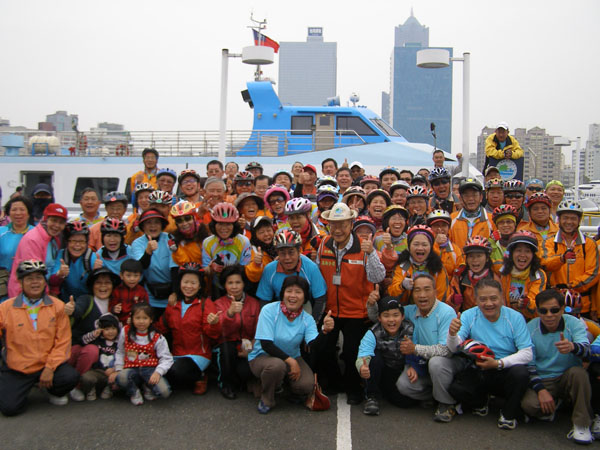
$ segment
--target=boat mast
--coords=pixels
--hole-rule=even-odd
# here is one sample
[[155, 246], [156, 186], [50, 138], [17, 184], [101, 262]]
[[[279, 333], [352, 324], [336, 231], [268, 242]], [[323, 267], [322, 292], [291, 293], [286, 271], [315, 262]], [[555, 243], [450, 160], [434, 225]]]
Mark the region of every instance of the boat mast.
[[[264, 35], [262, 34], [262, 30], [266, 29], [267, 23], [267, 19], [260, 21], [253, 18], [253, 11], [251, 14], [250, 21], [254, 24], [247, 27], [250, 28], [258, 34], [258, 38], [259, 40], [257, 45], [262, 47], [264, 40]], [[261, 65], [257, 63], [255, 74], [255, 81], [262, 81]]]

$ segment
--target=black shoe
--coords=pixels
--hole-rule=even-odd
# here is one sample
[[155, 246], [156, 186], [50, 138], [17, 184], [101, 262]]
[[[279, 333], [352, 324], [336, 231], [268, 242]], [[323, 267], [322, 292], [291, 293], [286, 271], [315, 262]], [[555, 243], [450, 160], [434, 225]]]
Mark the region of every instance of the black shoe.
[[380, 411], [378, 402], [376, 398], [374, 397], [368, 397], [366, 401], [363, 409], [363, 413], [366, 415], [379, 415]]
[[237, 398], [237, 396], [230, 387], [226, 386], [222, 386], [224, 387], [220, 388], [220, 392], [223, 397], [227, 399], [232, 400]]
[[361, 404], [363, 400], [363, 396], [362, 393], [358, 392], [351, 392], [347, 393], [347, 404], [352, 405], [357, 405]]

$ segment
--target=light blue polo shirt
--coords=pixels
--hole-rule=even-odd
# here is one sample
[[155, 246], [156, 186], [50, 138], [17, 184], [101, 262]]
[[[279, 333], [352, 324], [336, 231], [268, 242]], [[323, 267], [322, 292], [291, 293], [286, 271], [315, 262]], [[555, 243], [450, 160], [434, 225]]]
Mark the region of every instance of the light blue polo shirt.
[[582, 366], [582, 359], [573, 353], [561, 354], [554, 344], [560, 340], [560, 332], [564, 333], [564, 337], [568, 340], [577, 343], [583, 343], [588, 344], [587, 331], [585, 326], [579, 319], [567, 314], [563, 314], [564, 330], [557, 330], [551, 333], [543, 333], [540, 324], [540, 318], [535, 318], [528, 323], [527, 327], [530, 333], [534, 348], [534, 358], [532, 362], [536, 366], [538, 375], [542, 378], [553, 378], [561, 376], [565, 371], [574, 366]]
[[262, 348], [260, 339], [273, 341], [276, 346], [292, 358], [298, 358], [300, 355], [300, 346], [302, 342], [309, 343], [313, 341], [318, 335], [315, 321], [312, 316], [302, 310], [302, 313], [291, 322], [287, 318], [281, 311], [279, 302], [274, 302], [263, 307], [259, 315], [255, 336], [255, 343], [252, 351], [248, 357], [249, 362], [260, 355], [269, 355]]
[[462, 325], [458, 333], [458, 335], [463, 341], [470, 338], [481, 342], [487, 345], [494, 353], [496, 359], [500, 359], [516, 353], [517, 351], [532, 347], [532, 341], [524, 318], [522, 314], [513, 309], [502, 306], [499, 318], [496, 322], [491, 322], [486, 319], [478, 307], [473, 307], [462, 313], [461, 318]]
[[420, 345], [445, 345], [450, 323], [456, 316], [454, 309], [445, 303], [436, 300], [435, 304], [429, 314], [425, 318], [420, 314], [416, 305], [408, 305], [404, 307], [405, 311], [405, 318], [411, 321], [414, 325], [413, 342]]

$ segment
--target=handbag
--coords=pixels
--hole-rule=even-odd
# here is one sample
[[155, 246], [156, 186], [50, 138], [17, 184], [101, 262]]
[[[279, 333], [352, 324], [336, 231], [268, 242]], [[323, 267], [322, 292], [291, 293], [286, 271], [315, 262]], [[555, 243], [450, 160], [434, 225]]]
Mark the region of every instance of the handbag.
[[319, 384], [318, 385], [317, 376], [318, 375], [314, 374], [315, 380], [312, 392], [308, 397], [306, 401], [305, 405], [309, 410], [314, 411], [324, 411], [329, 410], [331, 405], [328, 397], [323, 393]]
[[167, 299], [172, 292], [172, 283], [146, 283], [147, 290], [157, 299]]

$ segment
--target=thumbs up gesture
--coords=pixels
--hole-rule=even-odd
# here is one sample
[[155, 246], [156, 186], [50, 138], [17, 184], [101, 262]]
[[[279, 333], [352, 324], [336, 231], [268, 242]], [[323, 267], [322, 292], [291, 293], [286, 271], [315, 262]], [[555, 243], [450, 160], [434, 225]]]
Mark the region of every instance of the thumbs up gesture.
[[390, 249], [393, 249], [392, 238], [391, 234], [390, 233], [390, 228], [388, 227], [385, 232], [381, 235], [381, 239], [385, 246]]
[[374, 289], [369, 295], [367, 299], [367, 306], [371, 306], [377, 303], [380, 299], [379, 286], [380, 285], [376, 284]]
[[58, 276], [62, 278], [66, 278], [69, 274], [70, 270], [68, 265], [65, 263], [64, 259], [60, 259], [60, 268], [57, 274]]
[[462, 325], [460, 318], [462, 313], [458, 312], [457, 317], [452, 319], [452, 320], [449, 327], [449, 335], [452, 336], [456, 336]]
[[235, 298], [234, 298], [230, 296], [231, 300], [231, 302], [230, 306], [228, 310], [228, 314], [231, 318], [232, 317], [237, 313], [241, 313], [243, 308], [243, 303], [240, 301], [236, 301]]
[[560, 340], [558, 341], [554, 344], [555, 346], [561, 354], [567, 354], [573, 351], [575, 347], [573, 343], [567, 339], [565, 337], [563, 332], [561, 332], [560, 335]]
[[262, 250], [258, 247], [254, 246], [252, 246], [252, 248], [254, 252], [253, 259], [253, 263], [259, 266], [262, 266], [263, 254]]
[[367, 239], [361, 240], [361, 250], [367, 254], [371, 254], [372, 253], [374, 248], [373, 245], [373, 239], [372, 241], [373, 236], [371, 232], [368, 237]]
[[363, 358], [363, 363], [360, 368], [359, 375], [360, 373], [361, 378], [365, 379], [369, 379], [370, 377], [370, 371], [369, 366], [366, 361], [366, 358]]
[[400, 343], [400, 350], [402, 354], [407, 355], [414, 354], [415, 352], [415, 345], [409, 337], [405, 336], [403, 340]]
[[74, 297], [71, 295], [69, 299], [69, 302], [66, 303], [64, 308], [65, 312], [68, 316], [71, 316], [73, 314], [75, 307]]
[[215, 313], [209, 313], [207, 317], [207, 320], [208, 324], [213, 325], [219, 324], [220, 316], [222, 313], [222, 311], [218, 311], [215, 315]]
[[329, 310], [323, 321], [322, 330], [324, 334], [326, 334], [330, 332], [334, 329], [335, 322], [332, 316], [332, 312], [333, 311]]
[[158, 242], [148, 235], [147, 237], [148, 241], [147, 247], [146, 249], [146, 253], [151, 255], [158, 247]]

